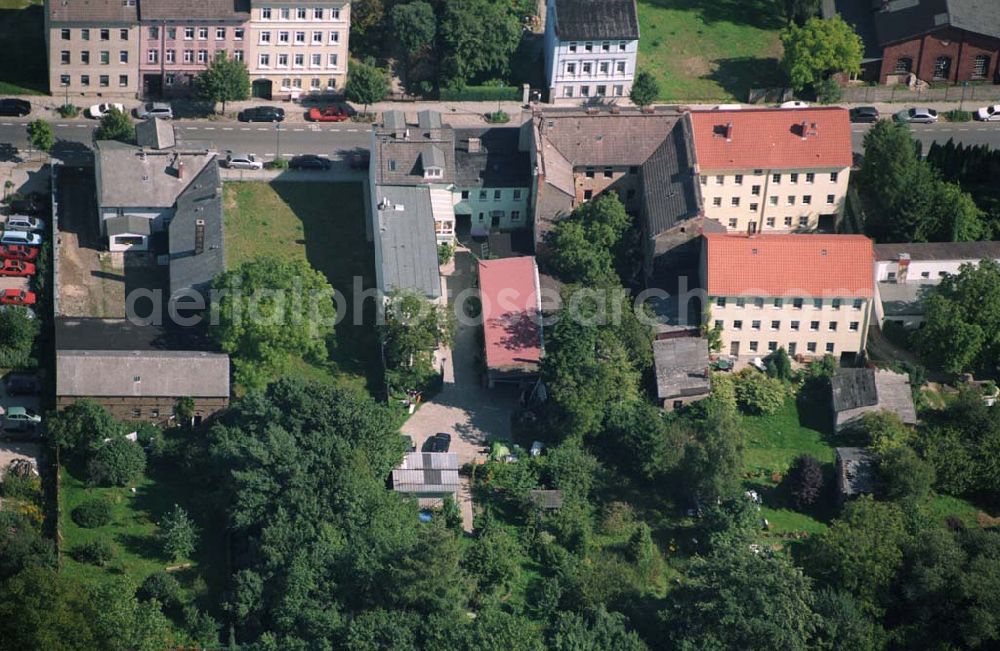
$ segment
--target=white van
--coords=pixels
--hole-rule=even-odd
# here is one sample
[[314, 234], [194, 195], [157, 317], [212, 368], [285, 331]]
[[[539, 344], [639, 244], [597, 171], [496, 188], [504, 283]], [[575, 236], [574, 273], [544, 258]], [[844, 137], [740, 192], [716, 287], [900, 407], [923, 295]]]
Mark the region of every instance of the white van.
[[0, 239], [0, 244], [13, 244], [33, 246], [40, 246], [42, 242], [42, 238], [39, 234], [25, 231], [9, 230], [4, 230]]

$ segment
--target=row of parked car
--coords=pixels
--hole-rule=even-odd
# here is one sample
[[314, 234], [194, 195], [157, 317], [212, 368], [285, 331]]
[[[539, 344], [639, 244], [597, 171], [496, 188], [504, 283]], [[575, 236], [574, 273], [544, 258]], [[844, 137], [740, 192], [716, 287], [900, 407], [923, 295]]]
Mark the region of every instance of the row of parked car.
[[[225, 158], [221, 162], [222, 166], [232, 169], [258, 170], [263, 168], [264, 162], [252, 154], [244, 154], [228, 151]], [[331, 166], [331, 161], [318, 155], [307, 154], [293, 157], [288, 162], [289, 169], [314, 170], [328, 170]]]

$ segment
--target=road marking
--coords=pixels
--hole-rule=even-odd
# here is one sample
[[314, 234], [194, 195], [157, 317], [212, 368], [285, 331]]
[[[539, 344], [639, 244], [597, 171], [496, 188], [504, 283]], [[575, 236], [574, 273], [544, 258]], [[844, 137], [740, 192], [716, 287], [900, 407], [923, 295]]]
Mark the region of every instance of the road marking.
[[989, 129], [983, 128], [977, 128], [977, 131], [986, 131]]
[[968, 131], [971, 129], [965, 128], [959, 128], [958, 131]]
[[8, 123], [2, 123], [2, 126], [13, 126], [13, 123], [12, 123], [6, 122]]
[[196, 127], [191, 126], [187, 127], [184, 127], [188, 130], [197, 130], [200, 128]]
[[234, 129], [230, 127], [228, 128], [225, 127], [221, 129], [224, 131], [231, 131]]
[[300, 132], [304, 131], [304, 129], [296, 128], [298, 129], [294, 129], [292, 130], [296, 132]]
[[357, 132], [360, 130], [356, 129], [347, 129], [347, 131], [352, 132]]
[[257, 128], [258, 131], [269, 131], [269, 129], [261, 127]]
[[248, 131], [251, 129], [247, 127], [242, 127], [241, 126], [240, 131]]
[[215, 128], [213, 127], [205, 127], [204, 130], [215, 130]]
[[76, 124], [78, 125], [73, 125], [77, 128], [88, 128], [89, 126], [90, 125], [82, 124]]
[[58, 123], [54, 126], [61, 127], [68, 127], [69, 125], [65, 123]]

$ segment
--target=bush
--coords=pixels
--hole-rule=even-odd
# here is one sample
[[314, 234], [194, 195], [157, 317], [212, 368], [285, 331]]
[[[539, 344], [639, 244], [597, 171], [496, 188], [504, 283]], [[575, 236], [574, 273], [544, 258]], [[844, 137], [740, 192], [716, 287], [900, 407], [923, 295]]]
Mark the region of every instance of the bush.
[[499, 124], [504, 124], [509, 122], [510, 118], [508, 114], [501, 110], [493, 112], [486, 115], [486, 120], [488, 123]]
[[95, 528], [110, 524], [112, 517], [112, 505], [107, 501], [103, 499], [91, 499], [80, 504], [72, 510], [71, 515], [73, 521], [79, 526], [85, 528]]
[[737, 403], [742, 410], [748, 413], [765, 415], [777, 412], [784, 403], [786, 395], [786, 387], [782, 381], [767, 376], [753, 369], [747, 368], [735, 375], [735, 391]]
[[441, 101], [521, 101], [521, 89], [513, 86], [467, 86], [460, 89], [453, 89], [445, 88], [441, 89], [439, 97]]
[[115, 552], [113, 545], [107, 540], [103, 539], [97, 539], [75, 547], [72, 553], [73, 558], [78, 562], [90, 564], [101, 567], [105, 566], [114, 558]]
[[438, 250], [437, 248], [439, 264], [444, 265], [452, 260], [454, 252], [454, 247], [450, 244], [446, 243], [438, 244]]
[[945, 113], [946, 119], [951, 122], [968, 122], [972, 120], [973, 116], [971, 112], [957, 109], [953, 109]]
[[282, 157], [269, 161], [264, 164], [264, 168], [270, 170], [283, 170], [288, 169], [289, 165], [288, 160]]
[[814, 503], [821, 493], [823, 485], [823, 472], [821, 462], [811, 455], [801, 455], [795, 459], [786, 476], [785, 481], [794, 506], [798, 511]]
[[832, 78], [828, 78], [818, 82], [815, 86], [815, 90], [817, 101], [822, 104], [832, 104], [840, 101], [843, 95], [841, 86]]
[[935, 474], [933, 466], [921, 458], [910, 447], [904, 446], [888, 450], [884, 455], [878, 467], [884, 484], [884, 492], [886, 497], [891, 500], [920, 500], [928, 496], [935, 481]]
[[792, 377], [792, 369], [790, 359], [784, 347], [780, 347], [765, 359], [766, 366], [768, 375], [781, 380], [790, 380]]
[[135, 480], [144, 471], [146, 464], [145, 453], [139, 445], [123, 437], [116, 437], [97, 448], [88, 464], [88, 475], [91, 483], [97, 485], [123, 486]]
[[168, 609], [180, 604], [182, 600], [182, 587], [176, 578], [170, 574], [162, 570], [148, 576], [137, 591], [136, 595], [139, 600], [145, 601], [155, 599]]
[[78, 116], [80, 111], [79, 107], [72, 104], [64, 104], [57, 108], [57, 111], [61, 117], [66, 118], [74, 118]]

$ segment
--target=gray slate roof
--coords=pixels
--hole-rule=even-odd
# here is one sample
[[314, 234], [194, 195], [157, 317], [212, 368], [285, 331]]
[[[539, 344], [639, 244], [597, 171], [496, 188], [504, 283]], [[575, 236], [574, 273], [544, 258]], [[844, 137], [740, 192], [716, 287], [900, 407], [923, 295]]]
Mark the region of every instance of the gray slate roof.
[[679, 397], [708, 394], [711, 388], [708, 370], [709, 364], [708, 342], [700, 337], [683, 337], [679, 338], [652, 341], [658, 396], [661, 400]]
[[441, 292], [436, 237], [429, 189], [425, 187], [385, 186], [376, 186], [376, 201], [380, 203], [387, 199], [390, 205], [385, 210], [373, 205], [378, 217], [377, 230], [382, 256], [382, 270], [383, 290], [387, 292], [403, 289], [412, 290], [431, 298], [438, 298]]
[[[448, 184], [454, 181], [454, 134], [451, 128], [446, 126], [437, 128], [421, 127], [417, 124], [406, 124], [404, 112], [390, 110], [383, 115], [383, 124], [375, 127], [373, 158], [376, 183], [397, 185]], [[430, 155], [432, 162], [443, 169], [443, 176], [431, 179], [424, 179], [424, 168], [428, 159], [424, 157]], [[434, 119], [427, 116], [423, 118], [424, 124], [433, 123]], [[441, 155], [429, 152], [432, 147], [437, 149]], [[435, 120], [440, 121], [440, 114]]]
[[[100, 175], [98, 203], [103, 206], [115, 208], [144, 207], [171, 207], [191, 181], [216, 155], [204, 150], [192, 151], [158, 150], [147, 149], [114, 141], [98, 141], [96, 148], [97, 168]], [[177, 172], [178, 161], [184, 164], [183, 179]]]
[[840, 476], [837, 483], [845, 497], [871, 493], [875, 490], [876, 478], [875, 457], [864, 448], [858, 447], [836, 447], [837, 466]]
[[677, 122], [659, 147], [641, 167], [643, 195], [643, 213], [647, 221], [647, 234], [654, 236], [671, 228], [681, 221], [697, 216], [701, 211], [700, 186], [693, 172], [693, 148], [689, 119], [685, 117]]
[[561, 40], [639, 39], [639, 25], [635, 0], [556, 0], [556, 33]]
[[[217, 160], [213, 160], [195, 177], [185, 191], [178, 197], [175, 214], [168, 228], [170, 294], [189, 288], [202, 292], [208, 304], [207, 292], [213, 279], [225, 269], [222, 184]], [[203, 222], [203, 234], [201, 252], [196, 252], [196, 234], [199, 220]]]
[[[501, 127], [482, 129], [455, 129], [455, 184], [461, 187], [503, 188], [508, 187], [529, 187], [531, 183], [530, 158], [529, 154], [519, 150], [520, 129], [515, 127]], [[469, 152], [469, 138], [480, 138], [480, 150], [476, 152]]]
[[133, 24], [137, 23], [137, 0], [129, 4], [121, 0], [51, 0], [46, 4], [52, 24], [79, 24], [83, 26], [111, 26]]
[[874, 244], [875, 257], [876, 261], [891, 260], [897, 260], [901, 254], [909, 254], [911, 261], [926, 260], [965, 260], [980, 261], [984, 259], [1000, 259], [1000, 241], [979, 241], [975, 242], [900, 243]]
[[874, 18], [878, 41], [883, 46], [912, 38], [948, 26], [978, 34], [982, 34], [995, 38], [1000, 38], [1000, 3], [995, 0], [891, 0], [885, 10], [875, 11]]
[[838, 412], [856, 408], [876, 405], [878, 401], [874, 370], [870, 369], [843, 368], [838, 370], [831, 379], [833, 402], [833, 409]]
[[139, 19], [144, 22], [163, 20], [178, 20], [245, 21], [249, 19], [250, 7], [250, 0], [139, 0]]
[[176, 351], [124, 351], [58, 350], [57, 355], [57, 396], [106, 397], [133, 396], [168, 397], [228, 397], [230, 392], [229, 359], [227, 355], [202, 352]]
[[860, 426], [865, 414], [876, 411], [887, 411], [895, 413], [904, 424], [915, 425], [918, 421], [908, 376], [883, 369], [839, 369], [831, 379], [832, 403], [834, 414], [834, 431], [838, 432]]
[[107, 232], [109, 237], [121, 235], [149, 235], [151, 232], [151, 220], [135, 215], [124, 215], [107, 219], [106, 224]]
[[136, 125], [136, 141], [139, 146], [154, 149], [164, 149], [174, 147], [176, 143], [174, 128], [170, 122], [157, 118], [153, 118], [142, 121]]

